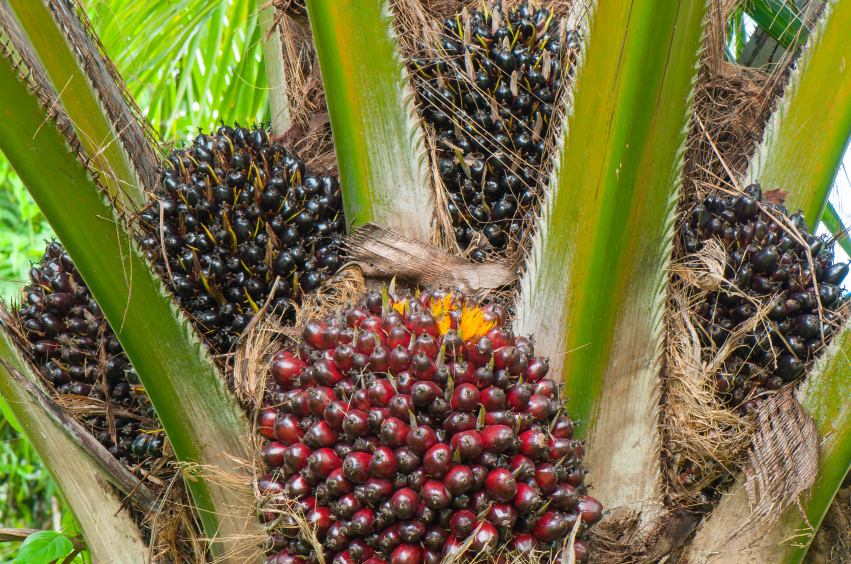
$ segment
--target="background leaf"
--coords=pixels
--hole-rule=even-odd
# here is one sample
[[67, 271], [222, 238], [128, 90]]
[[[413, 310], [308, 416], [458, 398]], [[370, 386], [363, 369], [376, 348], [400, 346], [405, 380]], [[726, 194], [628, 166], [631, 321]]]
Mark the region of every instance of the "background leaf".
[[21, 544], [14, 564], [47, 564], [57, 559], [69, 555], [73, 550], [73, 545], [63, 534], [55, 531], [42, 531], [31, 535]]

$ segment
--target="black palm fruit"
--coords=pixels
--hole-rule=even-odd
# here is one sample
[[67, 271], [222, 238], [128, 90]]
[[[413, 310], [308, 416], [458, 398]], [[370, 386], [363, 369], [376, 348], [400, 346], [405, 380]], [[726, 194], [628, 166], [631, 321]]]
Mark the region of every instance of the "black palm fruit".
[[[835, 263], [832, 243], [810, 234], [802, 213], [791, 214], [784, 206], [763, 202], [762, 189], [758, 184], [751, 184], [740, 196], [712, 195], [692, 207], [680, 232], [684, 250], [689, 254], [698, 251], [709, 238], [715, 237], [726, 249], [725, 279], [736, 292], [723, 291], [708, 295], [705, 301], [693, 307], [701, 323], [703, 342], [707, 349], [720, 347], [739, 326], [753, 319], [758, 306], [774, 301], [763, 322], [742, 341], [725, 363], [725, 374], [716, 388], [723, 399], [742, 413], [753, 412], [766, 390], [776, 390], [787, 384], [797, 382], [810, 369], [815, 358], [830, 341], [841, 318], [836, 312], [844, 303], [840, 287], [849, 270], [848, 263]], [[819, 299], [823, 308], [819, 316]]]
[[452, 220], [454, 238], [463, 250], [476, 240], [483, 248], [470, 250], [469, 257], [485, 258], [487, 249], [504, 255], [516, 248], [522, 223], [537, 211], [549, 165], [549, 152], [561, 125], [553, 120], [553, 106], [559, 104], [579, 47], [578, 36], [567, 31], [561, 17], [526, 1], [505, 13], [497, 6], [487, 12], [471, 11], [446, 17], [442, 26], [443, 33], [430, 58], [424, 45], [407, 60], [419, 95], [422, 119], [436, 132], [436, 154], [438, 173], [448, 194], [446, 209]]
[[146, 395], [142, 391], [138, 377], [116, 337], [68, 254], [58, 242], [49, 242], [41, 261], [31, 267], [29, 274], [30, 284], [24, 287], [21, 306], [15, 313], [22, 334], [27, 341], [29, 356], [44, 379], [57, 394], [88, 397], [110, 403], [114, 410], [136, 415], [140, 419], [113, 416], [117, 435], [111, 437], [107, 412], [87, 417], [82, 421], [89, 431], [120, 460], [129, 466], [163, 457], [164, 436], [154, 431], [160, 428], [156, 415]]
[[[191, 148], [173, 150], [161, 175], [161, 186], [151, 197], [151, 202], [139, 216], [142, 235], [139, 240], [147, 255], [212, 349], [220, 353], [228, 352], [259, 309], [275, 294], [269, 308], [293, 316], [289, 301], [317, 288], [343, 264], [337, 246], [345, 230], [340, 189], [336, 177], [310, 174], [300, 157], [272, 139], [261, 125], [249, 129], [235, 124], [234, 128], [221, 125], [214, 136], [199, 134]], [[161, 242], [160, 225], [161, 207], [164, 225]]]

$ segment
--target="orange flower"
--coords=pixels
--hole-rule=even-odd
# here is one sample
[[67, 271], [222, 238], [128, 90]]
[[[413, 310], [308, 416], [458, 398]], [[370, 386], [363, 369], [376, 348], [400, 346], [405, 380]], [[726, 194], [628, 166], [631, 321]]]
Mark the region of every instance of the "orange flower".
[[435, 318], [439, 320], [451, 311], [458, 309], [457, 305], [453, 304], [451, 295], [446, 295], [442, 301], [433, 301], [430, 306], [431, 311]]
[[404, 316], [407, 304], [407, 299], [402, 302], [395, 303], [392, 308], [397, 311], [399, 314]]
[[477, 307], [468, 309], [465, 306], [458, 324], [458, 329], [459, 335], [466, 343], [477, 339], [487, 334], [488, 331], [496, 325], [496, 323], [485, 321], [483, 311]]

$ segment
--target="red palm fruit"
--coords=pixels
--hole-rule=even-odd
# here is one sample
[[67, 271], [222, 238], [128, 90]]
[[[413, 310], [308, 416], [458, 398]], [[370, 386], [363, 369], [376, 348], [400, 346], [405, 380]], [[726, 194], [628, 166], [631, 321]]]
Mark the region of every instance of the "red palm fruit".
[[266, 564], [307, 564], [307, 561], [300, 557], [295, 555], [292, 555], [285, 551], [282, 551], [275, 556], [273, 561], [272, 557], [266, 560]]
[[378, 447], [373, 454], [369, 466], [369, 472], [374, 477], [388, 480], [393, 478], [396, 474], [396, 461], [393, 451], [387, 447]]
[[367, 482], [370, 476], [369, 467], [372, 457], [370, 454], [362, 452], [353, 452], [343, 461], [343, 474], [346, 479], [355, 484], [363, 484]]
[[407, 348], [409, 345], [412, 337], [411, 334], [405, 326], [400, 323], [393, 327], [387, 332], [388, 336], [388, 344], [391, 349], [394, 349], [399, 346]]
[[513, 424], [518, 430], [518, 435], [530, 430], [541, 431], [542, 429], [540, 425], [536, 424], [534, 419], [530, 413], [521, 412], [513, 414]]
[[565, 484], [560, 484], [555, 487], [552, 492], [547, 495], [547, 499], [551, 504], [555, 508], [567, 511], [574, 509], [580, 504], [580, 497], [572, 486]]
[[494, 502], [487, 493], [486, 490], [481, 490], [471, 495], [470, 500], [469, 509], [478, 514], [488, 509], [488, 507]]
[[515, 338], [515, 347], [517, 347], [524, 356], [528, 356], [530, 358], [534, 357], [534, 344], [530, 337], [524, 337], [520, 336]]
[[449, 471], [453, 464], [452, 457], [452, 453], [449, 445], [443, 444], [436, 444], [427, 451], [423, 458], [423, 465], [430, 476], [437, 479], [442, 479]]
[[556, 461], [564, 459], [570, 461], [575, 456], [572, 441], [567, 439], [549, 439], [548, 442], [550, 459]]
[[487, 411], [485, 414], [484, 425], [486, 429], [491, 426], [501, 425], [504, 426], [511, 426], [514, 422], [514, 418], [512, 413], [508, 411], [504, 411]]
[[517, 513], [511, 504], [494, 504], [491, 508], [486, 517], [489, 523], [500, 529], [511, 529], [517, 521]]
[[398, 524], [398, 528], [400, 536], [405, 543], [419, 543], [425, 534], [427, 529], [426, 525], [415, 519], [411, 519]]
[[355, 348], [360, 354], [369, 355], [371, 354], [377, 345], [375, 334], [371, 332], [359, 331], [355, 340]]
[[409, 412], [413, 413], [415, 410], [411, 395], [410, 395], [400, 393], [393, 396], [388, 404], [388, 410], [391, 416], [400, 419], [409, 419]]
[[479, 390], [483, 390], [492, 386], [494, 381], [494, 375], [492, 371], [489, 367], [479, 367], [473, 372], [469, 383], [473, 385]]
[[538, 543], [532, 535], [526, 534], [516, 534], [508, 544], [508, 550], [525, 553], [529, 553], [537, 547]]
[[420, 494], [425, 483], [428, 481], [429, 477], [427, 472], [422, 466], [407, 476], [408, 487]]
[[517, 492], [512, 502], [512, 504], [517, 512], [521, 514], [527, 514], [535, 511], [541, 506], [541, 499], [537, 491], [531, 486], [525, 483], [517, 483]]
[[492, 346], [495, 351], [501, 348], [506, 347], [513, 346], [515, 341], [513, 333], [508, 329], [502, 326], [497, 326], [488, 331], [487, 336], [492, 343]]
[[[287, 480], [284, 490], [285, 494], [291, 499], [296, 500], [311, 495], [312, 487], [306, 479], [301, 474], [295, 474]], [[262, 488], [260, 493], [263, 493]]]
[[323, 418], [329, 425], [333, 429], [338, 432], [343, 431], [343, 422], [349, 409], [348, 402], [337, 400], [331, 402], [326, 405], [323, 414]]
[[470, 430], [454, 435], [451, 440], [451, 448], [454, 453], [457, 450], [461, 457], [465, 459], [473, 459], [478, 457], [483, 451], [483, 443], [480, 434], [474, 430]]
[[387, 564], [386, 562], [378, 558], [373, 556], [364, 562], [363, 564]]
[[426, 549], [438, 552], [442, 550], [444, 544], [449, 536], [449, 532], [437, 525], [433, 525], [427, 529], [422, 542]]
[[428, 411], [429, 415], [437, 420], [441, 421], [451, 414], [452, 410], [451, 405], [446, 401], [441, 398], [436, 398], [428, 407]]
[[358, 437], [353, 441], [352, 450], [358, 452], [365, 452], [371, 454], [379, 445], [377, 437], [371, 436], [367, 436], [363, 437]]
[[455, 496], [460, 496], [466, 493], [472, 488], [474, 480], [473, 472], [468, 466], [462, 465], [457, 465], [452, 467], [443, 480], [444, 484], [449, 492]]
[[354, 560], [351, 556], [348, 551], [342, 551], [335, 554], [332, 560], [331, 559], [332, 564], [356, 564]]
[[540, 460], [546, 455], [548, 448], [548, 443], [546, 437], [541, 431], [530, 430], [519, 434], [520, 446], [520, 453], [534, 461]]
[[465, 431], [475, 429], [476, 425], [476, 416], [468, 412], [463, 413], [459, 412], [453, 412], [448, 418], [444, 420], [441, 426], [447, 432], [452, 435]]
[[274, 434], [276, 439], [287, 446], [292, 445], [301, 441], [305, 434], [299, 424], [299, 418], [291, 414], [280, 414], [276, 419], [274, 425]]
[[356, 436], [364, 436], [370, 434], [370, 429], [368, 417], [364, 412], [356, 409], [350, 409], [347, 414], [343, 422], [343, 430], [347, 435]]
[[[405, 316], [394, 309], [390, 309], [386, 314], [382, 315], [381, 328], [385, 333], [389, 333], [393, 328], [404, 324]], [[392, 301], [391, 299], [390, 307], [392, 308]]]
[[352, 452], [354, 451], [353, 447], [346, 443], [342, 442], [335, 445], [334, 449], [338, 456], [343, 460]]
[[507, 395], [507, 401], [509, 406], [513, 411], [518, 412], [526, 411], [528, 405], [531, 397], [531, 387], [527, 384], [517, 384], [508, 390]]
[[308, 496], [298, 500], [293, 504], [294, 508], [300, 511], [305, 516], [316, 507], [316, 501], [315, 497]]
[[332, 515], [329, 507], [321, 507], [316, 507], [306, 515], [306, 522], [312, 526], [317, 539], [323, 539], [333, 523]]
[[390, 416], [388, 408], [380, 407], [372, 407], [369, 412], [368, 419], [369, 426], [373, 433], [378, 433], [384, 421]]
[[358, 307], [354, 307], [347, 312], [346, 317], [346, 322], [347, 326], [351, 328], [355, 328], [360, 327], [363, 321], [367, 320], [368, 315], [366, 311], [362, 308]]
[[494, 353], [494, 370], [507, 370], [513, 375], [518, 373], [521, 357], [519, 352], [514, 346], [506, 346], [495, 349]]
[[416, 514], [415, 518], [427, 525], [431, 525], [433, 523], [437, 520], [439, 516], [439, 512], [431, 508], [424, 504], [421, 504]]
[[352, 517], [350, 527], [354, 533], [360, 536], [366, 536], [373, 533], [375, 526], [375, 513], [370, 507], [359, 511]]
[[325, 331], [328, 327], [328, 324], [317, 320], [310, 320], [305, 326], [303, 330], [303, 337], [305, 342], [315, 349], [319, 349], [323, 348], [322, 338]]
[[459, 362], [465, 359], [467, 354], [467, 348], [463, 341], [454, 330], [449, 330], [443, 337], [442, 343], [445, 348], [445, 353], [447, 362]]
[[558, 483], [558, 477], [555, 467], [548, 463], [540, 463], [535, 466], [535, 479], [542, 494], [546, 495], [554, 491]]
[[517, 479], [522, 481], [524, 480], [533, 479], [535, 476], [535, 465], [530, 459], [520, 454], [516, 454], [509, 459], [510, 469]]
[[350, 493], [344, 495], [333, 504], [333, 508], [339, 519], [348, 520], [352, 518], [355, 514], [363, 508], [363, 504], [354, 494]]
[[377, 315], [372, 315], [362, 322], [360, 328], [363, 331], [371, 331], [379, 335], [383, 334], [381, 327], [381, 318], [376, 316]]
[[423, 502], [431, 508], [439, 510], [447, 508], [452, 501], [452, 497], [442, 481], [430, 479], [423, 486], [420, 495]]
[[565, 481], [566, 484], [571, 486], [575, 488], [581, 486], [583, 481], [585, 472], [584, 470], [580, 465], [569, 472]]
[[495, 323], [499, 326], [505, 325], [505, 309], [500, 304], [489, 304], [482, 307], [485, 321], [489, 323]]
[[442, 560], [440, 551], [434, 551], [427, 549], [423, 549], [423, 560], [422, 564], [439, 564]]
[[484, 487], [485, 480], [489, 471], [483, 466], [479, 464], [474, 464], [471, 468], [473, 475], [474, 480], [471, 488], [471, 492], [477, 492], [481, 491]]
[[498, 454], [503, 452], [511, 446], [515, 439], [514, 433], [511, 428], [505, 425], [491, 425], [484, 428], [481, 433], [481, 437], [483, 445], [483, 449], [488, 452]]
[[389, 553], [402, 543], [401, 538], [399, 534], [397, 525], [392, 525], [380, 533], [378, 539], [378, 545], [380, 550], [385, 553]]
[[411, 398], [414, 405], [420, 407], [427, 406], [438, 397], [442, 394], [442, 390], [433, 382], [429, 381], [421, 381], [414, 383], [411, 389]]
[[476, 526], [476, 517], [474, 513], [468, 510], [458, 510], [452, 516], [450, 522], [450, 530], [452, 535], [458, 538], [466, 538], [472, 533]]
[[485, 489], [492, 498], [500, 501], [509, 502], [513, 500], [517, 492], [517, 485], [512, 473], [504, 469], [498, 468], [490, 472], [485, 481]]
[[337, 346], [346, 345], [352, 346], [353, 354], [356, 352], [353, 345], [355, 336], [355, 331], [349, 327], [345, 327], [338, 333], [337, 338], [334, 344]]
[[472, 385], [473, 377], [475, 370], [472, 364], [470, 364], [462, 361], [449, 364], [453, 375], [453, 379], [456, 385], [465, 384]]
[[601, 520], [603, 512], [603, 505], [597, 500], [589, 496], [580, 496], [577, 508], [582, 518], [583, 522], [590, 526]]
[[389, 381], [380, 379], [375, 379], [368, 389], [368, 397], [369, 401], [373, 406], [380, 407], [387, 407], [390, 401], [396, 393], [393, 387]]
[[336, 344], [337, 338], [342, 329], [341, 326], [332, 324], [327, 328], [323, 334], [322, 339], [322, 347], [326, 352], [331, 351], [335, 348]]
[[318, 385], [323, 386], [333, 387], [344, 379], [344, 377], [336, 368], [332, 360], [323, 358], [314, 362], [311, 374], [314, 380]]
[[469, 549], [475, 553], [490, 552], [496, 549], [499, 539], [499, 534], [496, 528], [488, 522], [482, 522], [477, 532], [474, 533], [474, 540]]
[[307, 467], [309, 458], [313, 453], [313, 451], [305, 445], [301, 443], [296, 443], [288, 447], [287, 447], [283, 455], [284, 466], [293, 473], [299, 472]]
[[540, 543], [549, 543], [557, 541], [563, 538], [567, 533], [567, 523], [562, 514], [553, 510], [548, 510], [538, 519], [532, 532], [532, 536]]
[[406, 445], [416, 454], [421, 457], [425, 455], [437, 442], [436, 436], [434, 431], [431, 427], [425, 426], [417, 426], [406, 438]]
[[392, 417], [388, 417], [381, 426], [380, 437], [381, 444], [392, 448], [397, 448], [405, 445], [407, 436], [410, 431], [410, 426], [399, 419]]
[[336, 346], [333, 355], [333, 362], [338, 371], [344, 374], [353, 369], [354, 365], [354, 356], [356, 351], [352, 346], [345, 344]]
[[558, 385], [553, 380], [543, 379], [536, 382], [533, 389], [534, 393], [548, 398], [552, 400], [557, 399], [558, 395]]
[[368, 413], [372, 406], [371, 402], [370, 402], [367, 390], [362, 388], [356, 390], [352, 395], [350, 399], [350, 409], [356, 409], [366, 413]]
[[325, 409], [328, 404], [338, 399], [333, 389], [326, 387], [314, 387], [307, 391], [307, 406], [310, 413], [318, 418], [323, 418]]
[[280, 386], [287, 390], [292, 389], [294, 379], [307, 365], [303, 362], [285, 351], [279, 351], [272, 360], [271, 370], [271, 374], [275, 382]]
[[329, 493], [335, 497], [339, 497], [353, 492], [353, 485], [349, 480], [345, 478], [342, 467], [341, 468], [334, 470], [328, 477], [325, 483], [328, 489]]
[[302, 442], [308, 446], [315, 449], [322, 448], [329, 448], [335, 446], [339, 440], [340, 435], [324, 420], [313, 425], [304, 435]]
[[394, 455], [396, 463], [396, 469], [401, 473], [405, 475], [409, 474], [421, 466], [422, 461], [420, 457], [415, 454], [409, 447], [400, 447], [394, 450]]
[[403, 488], [396, 491], [391, 498], [392, 509], [395, 516], [402, 520], [411, 519], [416, 515], [421, 505], [421, 498], [411, 488]]
[[309, 391], [315, 388], [311, 388], [306, 391], [300, 389], [292, 390], [284, 394], [281, 403], [281, 408], [284, 412], [291, 413], [299, 417], [305, 417], [311, 414], [307, 403]]
[[429, 311], [425, 311], [416, 317], [414, 325], [414, 334], [418, 337], [426, 332], [432, 337], [436, 339], [439, 333], [439, 328], [436, 319]]
[[414, 343], [413, 352], [417, 354], [422, 352], [426, 356], [432, 359], [437, 357], [440, 347], [439, 343], [433, 336], [428, 333], [423, 333], [417, 337]]
[[404, 371], [397, 374], [396, 386], [398, 394], [411, 395], [412, 386], [418, 381], [410, 371]]
[[378, 505], [383, 501], [389, 499], [394, 490], [393, 482], [389, 480], [379, 479], [372, 477], [367, 482], [365, 490], [365, 497], [370, 505]]
[[530, 412], [535, 421], [542, 421], [551, 415], [551, 403], [550, 399], [545, 397], [545, 396], [533, 394], [530, 398], [525, 411]]
[[388, 366], [389, 372], [395, 376], [401, 372], [405, 371], [410, 367], [412, 356], [411, 352], [406, 348], [401, 346], [397, 346], [389, 352], [388, 361]]
[[338, 552], [345, 549], [350, 546], [352, 538], [346, 534], [348, 530], [347, 526], [340, 521], [336, 521], [331, 525], [326, 534], [324, 542], [324, 546], [333, 551]]
[[371, 352], [369, 367], [372, 372], [387, 373], [389, 369], [390, 353], [384, 346], [378, 346]]
[[277, 417], [277, 411], [273, 408], [265, 408], [260, 410], [258, 417], [258, 427], [260, 432], [265, 438], [276, 439], [275, 430], [275, 424]]
[[478, 367], [483, 367], [488, 365], [493, 355], [493, 344], [487, 336], [484, 336], [467, 346], [467, 360], [475, 366]]
[[282, 467], [284, 463], [284, 455], [287, 449], [286, 446], [276, 441], [272, 441], [263, 447], [261, 454], [266, 465], [273, 469]]
[[389, 564], [422, 564], [423, 560], [423, 549], [419, 544], [407, 543], [400, 544], [392, 553]]
[[417, 379], [422, 381], [431, 379], [436, 370], [436, 367], [433, 359], [428, 356], [425, 352], [420, 351], [413, 357], [411, 365], [411, 371]]
[[342, 462], [335, 452], [329, 448], [320, 448], [313, 453], [308, 459], [308, 466], [312, 471], [320, 476], [325, 481], [333, 471], [342, 467]]
[[549, 367], [548, 360], [542, 357], [534, 357], [529, 360], [528, 366], [524, 372], [524, 381], [532, 382], [536, 382], [543, 379], [549, 373]]
[[375, 552], [373, 548], [369, 546], [364, 539], [353, 539], [348, 545], [348, 551], [351, 557], [359, 564], [371, 558]]
[[573, 421], [567, 417], [562, 416], [557, 418], [550, 432], [551, 436], [555, 438], [572, 439], [575, 430]]
[[451, 535], [446, 541], [443, 547], [441, 554], [442, 559], [445, 561], [451, 560], [456, 561], [461, 558], [464, 552], [463, 542], [453, 535]]
[[258, 489], [262, 495], [273, 495], [283, 493], [287, 486], [274, 478], [272, 474], [267, 474], [258, 478]]

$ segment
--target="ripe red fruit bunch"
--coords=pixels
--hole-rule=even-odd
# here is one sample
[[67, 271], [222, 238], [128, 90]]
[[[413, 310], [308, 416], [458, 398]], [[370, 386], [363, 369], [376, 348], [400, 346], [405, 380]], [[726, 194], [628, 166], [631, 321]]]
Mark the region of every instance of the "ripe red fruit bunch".
[[[475, 306], [459, 294], [436, 290], [405, 296], [387, 292], [365, 295], [352, 308], [326, 319], [311, 320], [304, 328], [302, 343], [274, 355], [271, 372], [274, 381], [267, 406], [259, 414], [260, 432], [272, 440], [261, 451], [270, 472], [259, 480], [259, 492], [284, 499], [314, 531], [316, 544], [306, 538], [296, 516], [264, 513], [263, 520], [281, 525], [269, 539], [269, 563], [307, 564], [321, 561], [315, 545], [321, 545], [324, 561], [336, 564], [435, 564], [462, 551], [467, 556], [505, 551], [549, 551], [554, 557], [580, 517], [579, 534], [602, 518], [602, 505], [585, 493], [582, 443], [573, 439], [574, 429], [554, 381], [547, 379], [548, 360], [535, 356], [532, 340], [515, 336], [505, 324], [505, 312], [500, 305]], [[588, 547], [578, 539], [574, 550], [579, 563], [588, 560]]]

